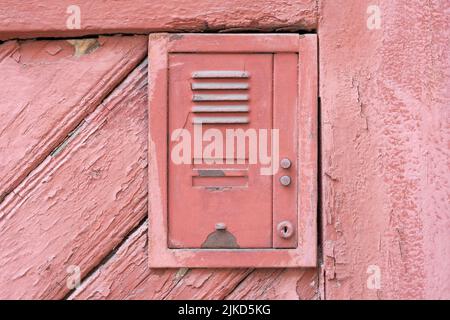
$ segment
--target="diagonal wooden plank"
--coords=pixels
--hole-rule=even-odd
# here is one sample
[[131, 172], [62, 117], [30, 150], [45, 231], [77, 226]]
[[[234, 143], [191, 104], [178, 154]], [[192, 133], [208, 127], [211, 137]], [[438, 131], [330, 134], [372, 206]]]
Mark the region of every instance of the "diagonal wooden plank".
[[226, 269], [222, 270], [208, 269], [149, 269], [147, 258], [147, 225], [145, 224], [128, 237], [128, 239], [106, 263], [98, 268], [95, 272], [82, 283], [80, 287], [70, 295], [68, 299], [222, 299], [230, 293], [243, 278], [249, 273], [249, 269]]
[[68, 299], [200, 299], [299, 299], [303, 300], [312, 299], [318, 299], [318, 278], [316, 269], [264, 269], [252, 271], [248, 269], [169, 269], [149, 269], [147, 263], [147, 225], [146, 223], [136, 230], [108, 261], [82, 283], [80, 287], [70, 295]]
[[2, 0], [2, 9], [0, 13], [0, 39], [39, 37], [76, 36], [91, 34], [124, 33], [145, 33], [167, 31], [173, 32], [182, 30], [186, 32], [235, 29], [240, 30], [288, 30], [311, 29], [316, 28], [318, 18], [317, 13], [318, 9], [317, 0], [266, 0], [250, 1], [232, 0], [222, 1], [200, 0], [193, 1], [173, 0], [157, 1], [135, 0], [131, 3], [125, 0], [105, 1], [73, 0], [30, 0], [21, 2], [13, 0]]
[[179, 269], [175, 270], [171, 269], [159, 269], [149, 270], [147, 260], [147, 222], [137, 229], [107, 262], [102, 265], [77, 288], [67, 299], [162, 299], [175, 285], [184, 275], [187, 270]]
[[251, 273], [251, 269], [192, 269], [186, 276], [181, 279], [165, 298], [165, 299], [176, 300], [213, 300], [223, 299], [232, 292], [237, 285]]
[[62, 298], [70, 291], [65, 282], [74, 275], [66, 269], [71, 266], [79, 266], [82, 278], [105, 258], [147, 214], [147, 88], [147, 65], [145, 61], [90, 115], [82, 123], [65, 146], [54, 156], [48, 156], [14, 191], [0, 206], [0, 298]]
[[68, 135], [87, 114], [91, 112], [120, 81], [144, 58], [146, 51], [146, 36], [134, 36], [132, 37], [101, 37], [97, 39], [80, 39], [76, 40], [7, 42], [0, 45], [0, 79], [0, 172], [0, 202]]
[[314, 300], [319, 298], [318, 289], [318, 276], [317, 269], [297, 268], [290, 269], [258, 269], [253, 272], [243, 281], [239, 285], [226, 299], [237, 300], [288, 300]]
[[8, 57], [17, 50], [19, 49], [19, 46], [17, 41], [9, 41], [5, 43], [0, 45], [0, 63], [6, 58]]

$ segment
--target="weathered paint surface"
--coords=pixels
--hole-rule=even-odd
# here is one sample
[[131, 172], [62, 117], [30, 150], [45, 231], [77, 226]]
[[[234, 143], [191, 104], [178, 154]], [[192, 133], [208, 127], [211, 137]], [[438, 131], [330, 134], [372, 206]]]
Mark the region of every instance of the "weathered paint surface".
[[147, 223], [145, 222], [135, 231], [119, 249], [116, 254], [95, 272], [74, 292], [70, 295], [68, 299], [224, 299], [251, 271], [247, 269], [211, 270], [197, 269], [149, 269], [147, 258]]
[[[149, 261], [153, 267], [285, 267], [315, 267], [317, 263], [317, 225], [316, 221], [317, 183], [317, 35], [241, 35], [169, 34], [152, 34], [149, 43], [149, 77], [151, 81], [149, 89], [149, 211]], [[290, 173], [294, 182], [287, 189], [278, 182], [282, 172], [271, 175], [261, 173], [262, 164], [254, 165], [250, 156], [248, 163], [236, 166], [227, 164], [225, 170], [246, 169], [246, 188], [237, 188], [223, 192], [211, 192], [192, 184], [193, 169], [208, 168], [206, 164], [175, 164], [174, 159], [167, 156], [173, 154], [173, 143], [168, 139], [176, 129], [182, 128], [190, 131], [190, 136], [196, 135], [190, 110], [192, 95], [189, 80], [192, 74], [199, 76], [202, 70], [232, 70], [249, 75], [252, 89], [249, 100], [245, 102], [251, 110], [244, 130], [253, 129], [280, 128], [280, 139], [290, 145], [289, 150], [285, 145], [278, 148], [282, 157], [289, 155], [295, 162], [294, 172]], [[285, 212], [285, 218], [295, 224], [295, 235], [299, 245], [285, 246], [286, 250], [279, 250], [281, 242], [275, 243], [278, 233], [272, 233], [272, 225], [278, 225], [281, 217], [278, 212]], [[198, 249], [202, 244], [210, 246], [216, 223], [228, 225], [227, 233], [220, 233], [227, 237], [228, 245], [250, 250], [208, 250]], [[292, 52], [289, 68], [295, 72], [282, 71], [286, 51]], [[187, 157], [201, 159], [203, 154], [197, 156], [195, 152]], [[294, 147], [296, 140], [301, 151], [297, 153]], [[221, 133], [225, 137], [225, 128], [221, 127]], [[222, 165], [213, 164], [217, 170]], [[294, 122], [290, 126], [287, 118]], [[227, 161], [234, 158], [227, 155]]]
[[[320, 4], [320, 79], [322, 143], [322, 211], [325, 289], [326, 299], [359, 298], [450, 298], [450, 245], [449, 166], [449, 73], [449, 1], [400, 1], [322, 0]], [[381, 29], [367, 29], [368, 5], [378, 5], [381, 11]], [[381, 289], [366, 284], [377, 266], [381, 272]]]
[[[141, 0], [134, 0], [131, 5], [129, 1], [123, 0], [114, 1], [102, 0], [93, 1], [87, 0], [49, 0], [45, 1], [33, 0], [25, 2], [19, 2], [12, 0], [0, 0], [0, 40], [18, 38], [68, 36], [77, 36], [91, 34], [126, 33], [174, 32], [213, 31], [219, 30], [223, 32], [270, 31], [313, 30], [317, 24], [317, 0], [266, 0], [252, 1], [230, 0], [221, 1], [201, 0], [192, 1], [176, 0], [155, 1]], [[72, 27], [74, 9], [68, 7], [74, 5], [78, 6], [80, 13], [80, 22], [79, 29]], [[70, 29], [66, 26], [69, 21]]]
[[4, 199], [45, 157], [49, 155], [70, 132], [75, 129], [86, 115], [92, 112], [95, 108], [120, 81], [143, 59], [146, 52], [146, 37], [119, 37], [101, 37], [97, 39], [87, 39], [51, 41], [9, 41], [0, 46], [0, 115], [1, 121], [0, 150], [1, 154], [0, 165], [0, 201]]
[[135, 231], [129, 237], [110, 260], [109, 260], [84, 281], [82, 285], [70, 295], [67, 299], [303, 299], [317, 299], [318, 277], [314, 269], [262, 269], [258, 270], [240, 269], [149, 269], [146, 257], [147, 251], [147, 226], [145, 222]]
[[65, 148], [57, 154], [47, 156], [14, 190], [0, 205], [0, 259], [1, 263], [0, 282], [0, 297], [5, 298], [62, 298], [69, 291], [66, 282], [71, 273], [66, 270], [71, 266], [79, 266], [82, 277], [98, 264], [145, 216], [147, 207], [146, 140], [146, 68], [146, 63], [137, 68], [108, 98], [86, 117]]
[[[30, 167], [31, 171], [0, 204], [0, 298], [39, 298], [52, 299], [61, 298], [80, 299], [84, 298], [123, 299], [171, 299], [188, 298], [223, 299], [229, 296], [251, 276], [261, 287], [256, 296], [242, 292], [242, 298], [288, 297], [293, 298], [316, 298], [317, 284], [315, 270], [288, 272], [284, 282], [281, 276], [270, 281], [274, 270], [228, 269], [149, 269], [148, 264], [147, 227], [147, 62], [136, 65], [145, 56], [148, 37], [123, 37], [127, 44], [118, 52], [135, 52], [127, 58], [135, 69], [103, 99], [77, 120], [80, 125], [74, 130], [62, 127], [68, 133], [56, 140], [54, 151], [44, 154], [44, 160], [37, 160], [38, 152], [30, 155], [36, 165]], [[73, 56], [78, 50], [69, 45], [67, 53], [55, 58], [52, 63], [47, 63], [47, 71], [40, 76], [47, 77], [52, 69], [55, 74], [64, 69], [64, 64], [78, 64], [79, 73], [83, 73], [83, 59], [103, 48], [99, 48], [72, 63]], [[33, 45], [22, 47], [22, 55], [42, 58], [41, 48], [57, 46], [64, 41], [35, 41]], [[4, 59], [9, 59], [17, 43], [7, 42], [0, 46]], [[73, 293], [67, 285], [76, 281], [73, 267], [80, 267], [81, 286]], [[97, 56], [87, 67], [102, 67], [102, 56]], [[66, 87], [61, 93], [61, 101], [73, 92]], [[41, 99], [42, 95], [35, 94], [31, 96], [23, 95], [22, 99]], [[19, 121], [15, 125], [28, 127], [29, 121]], [[51, 110], [54, 105], [42, 103], [41, 108]], [[103, 54], [110, 57], [115, 47], [111, 47]], [[285, 291], [280, 283], [287, 283], [292, 290]], [[79, 52], [90, 46], [79, 43]], [[11, 74], [11, 79], [20, 78], [20, 73]], [[51, 117], [41, 117], [41, 121], [53, 121]], [[14, 138], [26, 141], [27, 134]], [[37, 73], [34, 84], [41, 84]], [[9, 155], [2, 150], [2, 158]], [[32, 67], [40, 64], [27, 62]], [[7, 151], [5, 142], [1, 146]], [[284, 273], [282, 268], [277, 273]]]
[[[22, 154], [16, 161], [26, 157], [25, 165], [2, 171], [0, 177], [13, 172], [0, 186], [10, 191], [0, 204], [0, 298], [174, 299], [179, 298], [205, 299], [286, 298], [290, 299], [397, 298], [450, 298], [450, 219], [448, 170], [450, 132], [448, 120], [449, 90], [449, 38], [448, 1], [319, 0], [320, 81], [322, 150], [322, 237], [323, 265], [319, 280], [317, 269], [191, 269], [149, 269], [147, 258], [147, 78], [145, 62], [137, 66], [146, 53], [146, 39], [123, 40], [105, 50], [93, 40], [71, 43], [55, 41], [7, 42], [0, 44], [0, 69], [7, 63], [9, 77], [1, 81], [0, 91], [15, 82], [17, 91], [26, 85], [25, 70], [38, 67], [45, 56], [46, 68], [32, 77], [32, 85], [41, 88], [31, 95], [2, 91], [0, 128], [16, 127], [18, 134], [4, 140], [0, 134], [0, 163], [15, 155], [14, 141], [30, 144], [53, 137], [49, 130], [35, 131], [42, 127], [57, 127], [56, 136], [43, 153], [38, 147]], [[174, 17], [167, 12], [178, 1], [170, 1], [154, 10], [152, 20], [145, 12], [146, 27], [134, 31], [166, 30], [205, 31], [214, 29], [255, 26], [272, 30], [281, 27], [308, 28], [316, 23], [315, 1], [227, 1], [237, 11], [223, 10], [198, 12], [199, 8], [192, 8]], [[65, 36], [90, 33], [131, 32], [132, 19], [104, 30], [100, 24], [109, 18], [91, 9], [89, 24], [97, 28], [66, 32], [58, 4], [27, 9], [23, 3], [2, 0], [2, 9], [14, 5], [18, 11], [2, 10], [0, 14], [0, 37]], [[74, 121], [56, 121], [52, 116], [56, 101], [47, 104], [41, 93], [57, 95], [50, 90], [65, 83], [62, 69], [77, 59], [72, 71], [82, 91], [60, 86], [59, 120], [74, 109]], [[109, 60], [121, 61], [126, 56], [131, 62], [123, 66], [113, 85], [95, 85], [111, 66]], [[381, 8], [381, 30], [369, 30], [366, 25], [368, 4]], [[81, 266], [81, 286], [71, 294], [66, 282], [71, 275], [65, 270], [72, 265]], [[45, 114], [34, 118], [17, 115], [28, 103], [32, 106], [36, 100]], [[367, 281], [374, 266], [381, 272], [381, 289], [368, 289]], [[88, 98], [67, 108], [64, 101], [92, 95], [103, 98]], [[97, 78], [80, 76], [99, 65]], [[50, 19], [34, 18], [36, 10], [42, 9]], [[13, 69], [13, 62], [20, 65], [21, 56], [27, 63], [20, 68]], [[122, 20], [111, 11], [111, 22]], [[138, 5], [126, 7], [133, 13]], [[59, 81], [49, 82], [52, 74]]]

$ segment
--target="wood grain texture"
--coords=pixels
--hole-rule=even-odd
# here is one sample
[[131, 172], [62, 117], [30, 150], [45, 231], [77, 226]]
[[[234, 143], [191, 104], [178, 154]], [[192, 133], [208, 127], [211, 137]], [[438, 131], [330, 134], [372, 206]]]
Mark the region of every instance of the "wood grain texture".
[[[158, 1], [136, 0], [132, 4], [124, 0], [115, 1], [99, 0], [95, 1], [81, 0], [74, 2], [70, 0], [56, 0], [19, 2], [12, 0], [1, 0], [0, 5], [2, 9], [0, 13], [0, 40], [17, 38], [71, 36], [76, 36], [92, 34], [170, 32], [181, 31], [185, 32], [206, 31], [243, 31], [247, 30], [266, 31], [273, 30], [284, 31], [306, 29], [310, 30], [315, 28], [317, 24], [317, 5], [316, 0], [260, 0], [244, 1], [236, 0], [216, 1], [204, 0], [190, 1], [174, 0]], [[70, 5], [77, 5], [80, 9], [80, 29], [68, 29], [66, 22], [72, 15], [66, 11]]]
[[145, 36], [121, 37], [116, 36], [89, 39], [46, 41], [10, 41], [0, 45], [0, 155], [0, 202], [79, 124], [81, 120], [95, 108], [105, 97], [145, 56], [147, 45]]
[[102, 265], [75, 290], [68, 298], [73, 299], [186, 299], [191, 300], [226, 299], [317, 299], [318, 279], [316, 269], [264, 269], [256, 271], [249, 269], [149, 269], [147, 262], [147, 222], [140, 226], [106, 263]]
[[191, 269], [182, 280], [178, 282], [176, 286], [166, 298], [167, 299], [183, 299], [206, 300], [216, 300], [226, 298], [236, 287], [251, 271], [250, 269], [232, 269]]
[[57, 155], [49, 156], [5, 199], [0, 208], [0, 298], [63, 298], [69, 291], [66, 282], [72, 274], [66, 271], [69, 266], [79, 266], [83, 277], [120, 243], [125, 237], [147, 214], [147, 77], [147, 63], [142, 63], [94, 112], [84, 119], [83, 123], [71, 136], [65, 147]]
[[318, 286], [318, 278], [317, 269], [296, 268], [298, 269], [257, 269], [250, 274], [247, 278], [242, 281], [232, 293], [226, 297], [227, 299], [238, 300], [315, 300], [319, 299]]
[[[65, 297], [71, 290], [65, 285], [72, 275], [67, 268], [71, 266], [80, 266], [82, 281], [81, 286], [69, 295], [69, 299], [223, 299], [229, 297], [242, 281], [246, 281], [255, 271], [248, 269], [148, 269], [148, 260], [146, 213], [147, 207], [147, 81], [146, 64], [143, 63], [127, 77], [93, 113], [79, 120], [80, 125], [67, 135], [67, 139], [38, 165], [5, 199], [0, 208], [0, 298], [36, 298], [52, 299]], [[282, 272], [273, 283], [267, 280], [259, 282], [265, 287], [258, 289], [258, 284], [251, 287], [259, 292], [258, 297], [298, 298], [299, 287], [303, 286], [304, 273], [300, 269], [299, 273]], [[9, 42], [0, 47], [9, 56], [16, 44]], [[87, 47], [82, 43], [70, 53], [85, 51]], [[304, 297], [311, 296], [309, 284], [305, 284]], [[48, 43], [53, 53], [59, 41]], [[238, 291], [243, 298], [251, 296]]]
[[136, 230], [122, 246], [117, 250], [116, 254], [89, 277], [67, 298], [72, 299], [192, 299], [222, 299], [231, 292], [234, 288], [248, 273], [248, 269], [237, 270], [193, 269], [182, 268], [178, 269], [149, 269], [147, 255], [148, 251], [147, 244], [147, 221], [140, 228]]
[[157, 269], [150, 273], [147, 260], [147, 221], [134, 232], [130, 235], [126, 241], [107, 262], [102, 265], [75, 290], [67, 299], [163, 299], [184, 275], [183, 270]]
[[[447, 299], [450, 295], [450, 264], [449, 147], [450, 134], [448, 116], [450, 75], [449, 68], [449, 34], [448, 1], [377, 1], [381, 14], [381, 30], [367, 29], [368, 8], [372, 1], [323, 0], [320, 8], [321, 24], [319, 29], [322, 115], [322, 190], [325, 290], [327, 299]], [[371, 285], [377, 267], [379, 271], [381, 287]]]

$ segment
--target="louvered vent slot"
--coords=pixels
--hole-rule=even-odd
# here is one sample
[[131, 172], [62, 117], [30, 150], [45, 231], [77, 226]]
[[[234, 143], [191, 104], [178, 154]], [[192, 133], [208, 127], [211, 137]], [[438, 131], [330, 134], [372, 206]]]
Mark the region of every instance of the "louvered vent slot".
[[[192, 77], [191, 88], [193, 93], [192, 98], [193, 104], [192, 111], [194, 115], [192, 118], [192, 124], [219, 125], [232, 125], [247, 124], [250, 122], [248, 114], [250, 112], [248, 103], [250, 98], [249, 91], [250, 87], [249, 82], [249, 73], [246, 71], [232, 70], [218, 71], [210, 70], [208, 71], [197, 71], [192, 73]], [[195, 166], [193, 170], [192, 179], [192, 185], [195, 187], [212, 188], [224, 188], [247, 187], [248, 183], [248, 164], [245, 160], [242, 165], [235, 164], [243, 162], [236, 159], [231, 160], [232, 165], [227, 165], [224, 161], [214, 164], [205, 164], [199, 167]]]
[[[215, 71], [211, 70], [206, 71], [197, 71], [192, 73], [192, 79], [191, 88], [193, 92], [192, 101], [196, 104], [192, 107], [192, 111], [195, 115], [191, 121], [195, 124], [249, 124], [249, 116], [237, 116], [234, 114], [245, 114], [249, 112], [248, 102], [250, 98], [248, 93], [249, 87], [248, 79], [250, 74], [246, 71], [232, 70]], [[204, 116], [201, 114], [209, 114]]]

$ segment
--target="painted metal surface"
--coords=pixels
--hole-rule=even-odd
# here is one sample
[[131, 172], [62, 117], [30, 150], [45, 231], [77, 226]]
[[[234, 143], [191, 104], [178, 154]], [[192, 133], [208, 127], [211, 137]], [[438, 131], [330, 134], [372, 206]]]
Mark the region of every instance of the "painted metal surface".
[[192, 72], [192, 78], [196, 79], [207, 78], [233, 78], [231, 79], [240, 78], [249, 78], [249, 75], [248, 71], [225, 70], [207, 70], [205, 71], [198, 71]]
[[192, 108], [192, 112], [196, 113], [200, 113], [204, 112], [208, 113], [213, 112], [231, 112], [235, 113], [237, 112], [242, 113], [240, 112], [245, 112], [245, 113], [249, 111], [249, 109], [248, 105], [223, 105], [215, 106], [203, 105], [201, 106], [193, 106]]
[[[221, 221], [227, 224], [227, 231], [237, 238], [238, 248], [272, 248], [272, 203], [271, 199], [272, 187], [272, 177], [260, 175], [260, 165], [249, 163], [249, 143], [246, 143], [244, 153], [238, 156], [235, 152], [230, 157], [223, 152], [229, 141], [225, 142], [219, 159], [203, 159], [220, 163], [207, 164], [203, 161], [196, 163], [178, 164], [169, 158], [168, 205], [169, 248], [201, 248], [209, 234], [214, 233], [215, 224]], [[201, 135], [210, 129], [219, 130], [222, 136], [226, 137], [226, 129], [270, 129], [272, 125], [272, 54], [221, 54], [211, 53], [181, 54], [175, 53], [169, 56], [169, 88], [168, 133], [170, 137], [176, 129], [183, 128], [191, 133], [191, 155], [198, 160], [203, 158], [203, 153], [209, 142], [200, 137], [202, 146], [200, 155], [195, 154], [195, 124], [203, 124]], [[244, 77], [252, 89], [243, 89], [224, 94], [218, 89], [215, 94], [200, 94], [204, 90], [191, 89], [193, 83], [200, 83], [190, 78], [190, 74], [196, 74], [193, 70], [222, 69], [225, 73], [214, 71], [208, 74], [208, 80], [222, 81], [224, 75], [234, 80]], [[234, 116], [232, 112], [227, 115], [212, 113], [208, 116], [191, 116], [191, 107], [202, 106], [202, 101], [209, 105], [214, 101], [219, 108], [222, 101], [242, 103], [246, 99], [249, 110], [246, 116]], [[220, 172], [237, 172], [241, 175], [226, 175], [221, 179], [209, 179], [204, 175], [202, 188], [195, 181], [195, 170], [213, 169]], [[170, 156], [175, 146], [181, 144], [178, 140], [169, 142]], [[246, 71], [229, 72], [244, 67]], [[226, 37], [221, 36], [224, 46], [226, 46]], [[192, 47], [197, 48], [197, 43], [192, 41]], [[245, 159], [242, 164], [237, 163], [239, 159]]]
[[221, 83], [212, 83], [207, 82], [203, 83], [192, 83], [191, 88], [194, 90], [224, 90], [228, 89], [232, 90], [243, 89], [248, 89], [249, 85], [246, 83], [238, 83], [240, 82], [234, 83], [229, 83], [225, 82]]
[[[151, 267], [223, 267], [314, 266], [316, 262], [315, 204], [309, 201], [316, 199], [315, 178], [317, 154], [316, 128], [317, 115], [316, 40], [315, 36], [277, 35], [175, 35], [159, 34], [150, 36], [150, 56], [149, 120], [150, 126], [149, 173], [150, 177], [149, 194], [150, 199], [149, 260]], [[278, 129], [280, 133], [280, 154], [293, 160], [290, 167], [282, 169], [274, 175], [260, 174], [261, 164], [249, 163], [247, 155], [234, 159], [226, 159], [225, 163], [197, 163], [203, 154], [197, 155], [193, 144], [189, 144], [188, 162], [173, 162], [173, 152], [182, 139], [167, 139], [181, 128], [187, 130], [189, 138], [194, 137], [197, 123], [202, 123], [206, 129], [214, 129], [226, 136], [225, 129]], [[208, 94], [212, 99], [194, 99], [202, 89], [192, 89], [192, 83], [197, 81], [222, 82], [226, 78], [233, 82], [243, 77], [241, 81], [249, 84], [248, 89], [237, 89], [225, 96], [245, 96], [248, 117], [222, 115], [224, 111], [204, 117], [193, 115], [192, 108], [204, 106], [211, 108], [229, 105], [220, 89]], [[281, 185], [277, 180], [288, 174], [292, 177], [290, 184]], [[214, 229], [217, 224], [224, 224], [226, 228], [219, 230]], [[308, 194], [299, 195], [300, 184]], [[287, 221], [280, 230], [276, 228], [282, 221]], [[238, 107], [242, 103], [240, 98], [235, 100]], [[220, 51], [216, 43], [222, 43]], [[235, 164], [231, 160], [241, 160]]]

